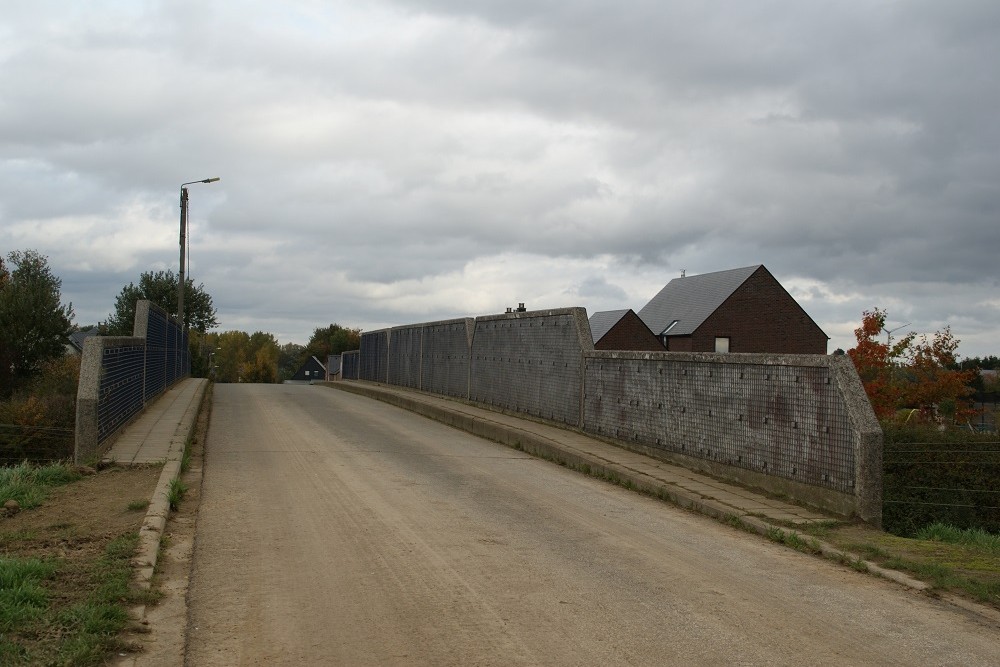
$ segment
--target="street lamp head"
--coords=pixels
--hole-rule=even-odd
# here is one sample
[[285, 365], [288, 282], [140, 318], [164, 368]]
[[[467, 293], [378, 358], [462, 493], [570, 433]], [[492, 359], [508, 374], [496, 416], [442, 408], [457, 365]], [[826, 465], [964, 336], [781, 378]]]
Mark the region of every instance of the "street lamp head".
[[190, 182], [182, 183], [181, 186], [183, 188], [187, 185], [198, 183], [212, 183], [221, 180], [220, 177], [211, 177], [213, 178], [208, 178], [194, 181]]

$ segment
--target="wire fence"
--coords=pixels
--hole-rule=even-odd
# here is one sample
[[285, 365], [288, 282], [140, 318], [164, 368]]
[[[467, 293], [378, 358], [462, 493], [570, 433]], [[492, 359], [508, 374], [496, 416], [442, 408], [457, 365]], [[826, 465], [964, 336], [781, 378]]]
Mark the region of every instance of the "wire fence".
[[0, 466], [12, 466], [27, 461], [32, 463], [45, 464], [72, 459], [74, 451], [74, 437], [75, 433], [73, 428], [30, 426], [11, 424], [0, 424]]
[[883, 485], [883, 523], [887, 531], [903, 535], [911, 535], [924, 526], [937, 522], [947, 523], [960, 528], [976, 528], [1000, 534], [1000, 440], [969, 440], [957, 442], [887, 442], [883, 457], [884, 476]]

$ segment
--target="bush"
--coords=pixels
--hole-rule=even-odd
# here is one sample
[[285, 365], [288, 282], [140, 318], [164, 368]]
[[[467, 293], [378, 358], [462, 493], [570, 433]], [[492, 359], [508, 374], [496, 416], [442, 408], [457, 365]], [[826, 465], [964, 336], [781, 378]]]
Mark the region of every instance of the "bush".
[[904, 536], [911, 536], [924, 527], [934, 523], [945, 523], [963, 529], [978, 529], [993, 533], [1000, 532], [1000, 493], [996, 481], [1000, 473], [1000, 445], [995, 434], [979, 434], [957, 429], [941, 429], [924, 425], [883, 423], [885, 437], [883, 495], [883, 526], [889, 532]]
[[40, 373], [33, 380], [27, 389], [0, 403], [0, 464], [9, 464], [26, 460], [45, 462], [69, 458], [73, 455], [77, 385], [79, 376], [80, 358], [74, 356], [51, 360], [43, 365]]

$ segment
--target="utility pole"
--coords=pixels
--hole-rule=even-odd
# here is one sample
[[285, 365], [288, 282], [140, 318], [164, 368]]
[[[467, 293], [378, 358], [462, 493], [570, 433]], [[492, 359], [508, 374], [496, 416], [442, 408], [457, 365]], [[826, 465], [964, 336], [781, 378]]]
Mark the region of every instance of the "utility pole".
[[212, 183], [220, 180], [219, 176], [191, 182], [183, 183], [180, 190], [180, 253], [178, 291], [178, 302], [177, 315], [179, 324], [183, 330], [186, 329], [184, 322], [185, 265], [186, 237], [188, 210], [188, 191], [186, 186], [197, 183]]

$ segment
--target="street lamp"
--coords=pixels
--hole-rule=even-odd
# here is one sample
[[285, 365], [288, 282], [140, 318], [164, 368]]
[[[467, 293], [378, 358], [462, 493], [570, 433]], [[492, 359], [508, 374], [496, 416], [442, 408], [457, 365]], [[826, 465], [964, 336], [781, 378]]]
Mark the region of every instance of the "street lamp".
[[180, 195], [180, 263], [179, 278], [178, 301], [178, 321], [183, 331], [184, 327], [184, 302], [185, 280], [185, 247], [188, 209], [188, 192], [186, 186], [198, 183], [212, 183], [220, 180], [219, 176], [181, 184]]

